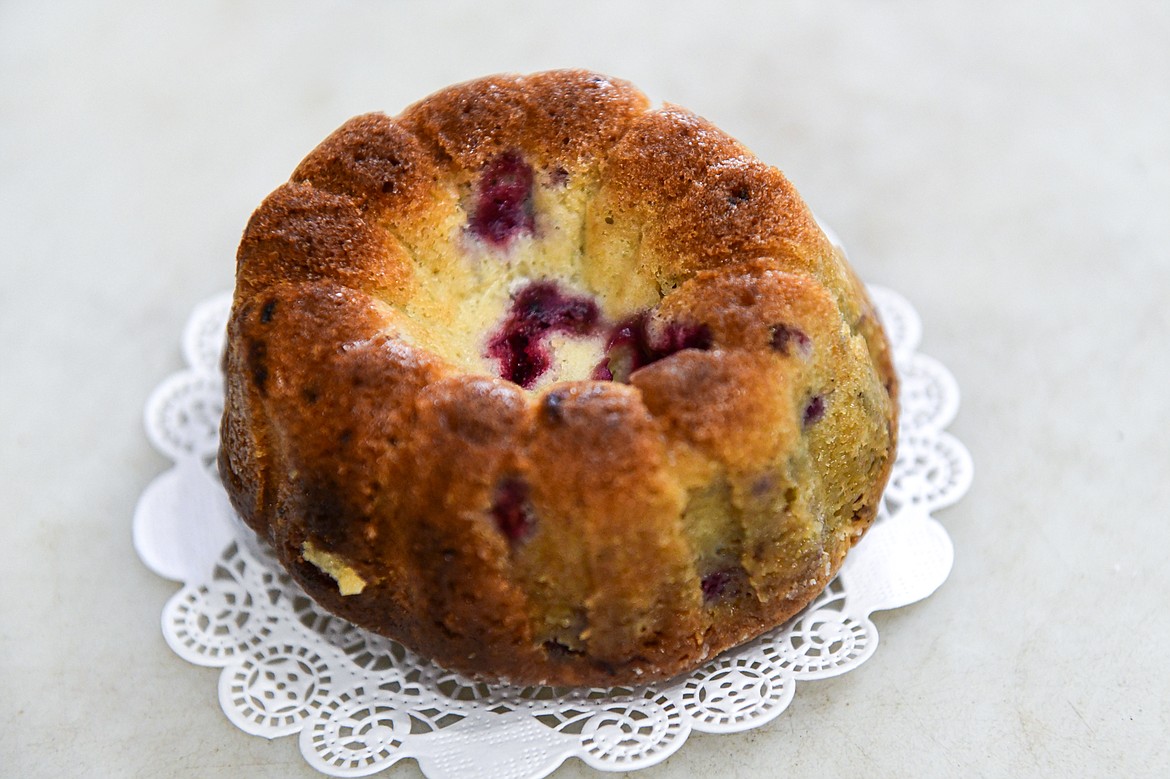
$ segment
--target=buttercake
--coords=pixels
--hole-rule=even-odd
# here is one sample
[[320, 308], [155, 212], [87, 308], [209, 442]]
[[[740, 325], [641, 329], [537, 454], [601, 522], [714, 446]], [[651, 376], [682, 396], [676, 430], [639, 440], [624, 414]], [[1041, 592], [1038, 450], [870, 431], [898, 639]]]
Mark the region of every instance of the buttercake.
[[671, 677], [786, 621], [820, 593], [873, 520], [895, 453], [897, 382], [886, 337], [861, 284], [784, 176], [706, 120], [674, 105], [654, 109], [632, 85], [586, 71], [485, 78], [445, 89], [392, 117], [378, 113], [355, 117], [329, 136], [253, 214], [241, 241], [225, 359], [226, 399], [218, 467], [233, 504], [310, 596], [330, 611], [468, 676], [530, 684], [609, 686]]

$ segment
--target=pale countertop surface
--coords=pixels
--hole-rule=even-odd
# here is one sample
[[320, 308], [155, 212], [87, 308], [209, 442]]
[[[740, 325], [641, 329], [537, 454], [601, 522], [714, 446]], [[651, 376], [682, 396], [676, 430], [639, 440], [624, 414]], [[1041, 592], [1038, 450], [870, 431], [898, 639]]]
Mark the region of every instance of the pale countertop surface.
[[[514, 2], [49, 3], [11, 0], [0, 4], [0, 377], [0, 776], [313, 777], [291, 737], [268, 742], [235, 730], [217, 707], [215, 670], [187, 665], [166, 648], [159, 629], [160, 610], [176, 587], [140, 565], [131, 545], [130, 522], [137, 495], [168, 465], [142, 434], [142, 407], [153, 386], [181, 366], [178, 332], [194, 304], [231, 285], [235, 244], [252, 209], [320, 139], [349, 116], [372, 110], [394, 111], [446, 84], [494, 72], [582, 66], [630, 79], [658, 100], [683, 104], [713, 120], [787, 173], [821, 217], [846, 240], [861, 276], [900, 291], [916, 305], [926, 325], [922, 350], [950, 366], [964, 394], [953, 432], [969, 447], [976, 465], [974, 487], [962, 502], [937, 514], [953, 538], [957, 556], [950, 580], [927, 602], [876, 616], [882, 647], [864, 667], [836, 680], [801, 685], [790, 708], [770, 725], [738, 736], [693, 735], [676, 755], [638, 777], [905, 776], [1156, 776], [1170, 764], [1170, 597], [1170, 8], [1157, 2], [522, 3]], [[599, 775], [571, 760], [554, 777]], [[406, 760], [384, 776], [419, 777], [417, 765]]]

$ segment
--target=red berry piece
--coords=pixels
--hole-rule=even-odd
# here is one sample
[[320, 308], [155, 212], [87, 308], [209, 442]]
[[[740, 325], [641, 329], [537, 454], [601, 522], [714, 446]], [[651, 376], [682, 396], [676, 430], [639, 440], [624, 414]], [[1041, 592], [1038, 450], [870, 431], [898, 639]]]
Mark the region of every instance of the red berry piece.
[[518, 292], [513, 299], [511, 309], [500, 330], [489, 341], [486, 355], [499, 361], [500, 376], [525, 388], [531, 388], [551, 365], [551, 356], [545, 341], [549, 335], [559, 332], [585, 338], [596, 330], [600, 313], [595, 302], [588, 297], [565, 294], [553, 282], [539, 281], [528, 285]]
[[817, 394], [810, 398], [805, 405], [802, 418], [803, 427], [809, 427], [822, 419], [825, 413], [825, 400], [823, 395]]
[[617, 324], [614, 328], [607, 344], [606, 357], [594, 372], [594, 379], [607, 379], [625, 382], [634, 371], [685, 349], [707, 350], [711, 348], [713, 340], [709, 328], [703, 324], [669, 323], [656, 335], [650, 334], [650, 312], [643, 312]]
[[747, 575], [745, 570], [739, 566], [734, 566], [715, 570], [702, 577], [701, 584], [704, 602], [710, 604], [731, 599], [745, 593], [748, 588]]
[[709, 350], [712, 344], [712, 336], [708, 327], [702, 324], [696, 325], [671, 322], [664, 328], [660, 337], [652, 347], [657, 356], [656, 360], [686, 349]]
[[532, 195], [534, 177], [532, 168], [517, 152], [509, 151], [497, 157], [485, 166], [477, 186], [474, 212], [470, 219], [469, 229], [479, 238], [496, 247], [504, 248], [515, 238], [522, 234], [531, 234], [534, 229], [534, 213]]
[[812, 340], [806, 333], [798, 328], [784, 324], [776, 324], [771, 327], [771, 347], [776, 351], [785, 356], [796, 355], [807, 359], [812, 353]]
[[529, 489], [526, 483], [515, 477], [503, 479], [497, 486], [491, 509], [492, 516], [498, 529], [509, 541], [514, 546], [529, 537], [535, 529], [535, 518], [529, 498]]

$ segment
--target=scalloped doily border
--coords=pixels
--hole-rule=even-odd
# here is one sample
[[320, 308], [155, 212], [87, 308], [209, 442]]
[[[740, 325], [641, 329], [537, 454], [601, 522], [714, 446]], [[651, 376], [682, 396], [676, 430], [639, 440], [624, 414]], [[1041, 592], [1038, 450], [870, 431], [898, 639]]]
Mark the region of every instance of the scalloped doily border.
[[223, 395], [219, 363], [231, 295], [219, 295], [195, 307], [181, 339], [187, 369], [165, 378], [145, 406], [146, 433], [154, 446], [176, 464], [146, 487], [135, 510], [134, 544], [143, 562], [159, 575], [185, 583], [163, 610], [162, 632], [174, 652], [191, 663], [222, 668], [218, 693], [223, 711], [242, 731], [270, 738], [299, 734], [299, 747], [311, 766], [333, 776], [367, 776], [412, 756], [430, 779], [488, 775], [521, 779], [539, 779], [573, 756], [603, 771], [629, 771], [654, 765], [672, 755], [693, 731], [728, 733], [759, 727], [780, 715], [792, 700], [797, 682], [838, 676], [859, 666], [876, 651], [879, 635], [868, 615], [924, 599], [946, 580], [954, 557], [950, 538], [930, 512], [958, 501], [969, 487], [974, 469], [965, 447], [945, 430], [959, 409], [959, 389], [952, 375], [937, 361], [916, 352], [923, 326], [913, 307], [893, 290], [869, 287], [889, 335], [902, 383], [902, 421], [898, 456], [877, 521], [824, 593], [791, 622], [671, 682], [632, 689], [560, 690], [480, 684], [441, 669], [386, 638], [369, 634], [323, 611], [305, 596], [233, 513], [213, 467]]

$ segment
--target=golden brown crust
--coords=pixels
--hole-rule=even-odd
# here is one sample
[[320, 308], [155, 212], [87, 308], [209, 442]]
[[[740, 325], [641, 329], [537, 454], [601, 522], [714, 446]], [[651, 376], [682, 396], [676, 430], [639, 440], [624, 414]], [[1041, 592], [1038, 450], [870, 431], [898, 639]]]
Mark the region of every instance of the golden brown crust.
[[354, 289], [392, 294], [410, 285], [401, 249], [391, 235], [379, 226], [366, 220], [352, 198], [327, 192], [305, 183], [289, 183], [274, 191], [255, 213], [245, 230], [238, 253], [237, 289], [253, 293], [271, 284], [305, 282], [334, 282]]
[[630, 383], [641, 392], [642, 401], [650, 413], [664, 422], [673, 437], [683, 440], [732, 471], [738, 473], [775, 460], [781, 450], [791, 445], [798, 432], [796, 420], [798, 409], [790, 402], [791, 391], [789, 377], [779, 364], [781, 358], [762, 352], [731, 351], [725, 353], [684, 349], [671, 359], [657, 362], [634, 373]]
[[489, 160], [520, 145], [542, 167], [561, 167], [572, 173], [604, 154], [625, 130], [626, 124], [646, 108], [646, 98], [626, 82], [583, 71], [568, 70], [542, 73], [527, 77], [497, 76], [449, 87], [408, 108], [399, 119], [403, 128], [417, 136], [438, 159], [467, 171], [476, 171]]
[[678, 106], [667, 106], [644, 114], [635, 120], [621, 139], [607, 155], [605, 169], [606, 182], [616, 191], [618, 199], [646, 211], [660, 211], [688, 194], [709, 168], [722, 161], [748, 154], [747, 149], [706, 120]]
[[[686, 543], [676, 523], [682, 499], [668, 472], [665, 437], [660, 425], [629, 386], [599, 382], [561, 384], [543, 400], [528, 451], [534, 505], [541, 529], [519, 558], [530, 579], [543, 583], [534, 589], [559, 606], [580, 607], [582, 621], [576, 635], [559, 631], [554, 640], [572, 651], [587, 650], [583, 659], [596, 669], [593, 681], [607, 678], [618, 669], [641, 665], [650, 673], [661, 668], [663, 652], [670, 657], [681, 651], [697, 651], [696, 579], [689, 565]], [[562, 583], [579, 579], [581, 590], [565, 594]], [[565, 546], [573, 541], [580, 546], [560, 561]], [[553, 660], [564, 660], [554, 651]]]
[[[325, 140], [259, 208], [242, 236], [225, 360], [226, 403], [219, 467], [233, 504], [311, 596], [336, 613], [465, 673], [520, 682], [604, 686], [671, 677], [790, 618], [822, 589], [873, 518], [893, 459], [897, 382], [885, 336], [862, 286], [824, 236], [789, 182], [707, 121], [675, 106], [650, 111], [644, 96], [626, 83], [580, 70], [499, 77], [453, 86], [391, 118], [373, 113], [352, 119]], [[615, 276], [657, 291], [648, 326], [660, 338], [690, 327], [694, 342], [633, 372], [628, 384], [579, 379], [530, 392], [502, 379], [461, 370], [430, 342], [412, 300], [466, 237], [467, 199], [484, 167], [506, 154], [520, 154], [554, 188], [567, 177], [579, 202], [586, 279]], [[364, 586], [343, 596], [333, 574], [305, 558], [307, 548], [335, 555]]]
[[753, 158], [740, 156], [722, 160], [708, 167], [682, 198], [666, 207], [646, 235], [646, 248], [661, 257], [664, 269], [680, 276], [688, 272], [716, 267], [739, 258], [761, 256], [784, 258], [803, 264], [821, 252], [820, 242], [824, 239], [794, 189], [779, 171]]
[[309, 182], [317, 189], [351, 197], [361, 206], [382, 213], [392, 210], [400, 219], [427, 208], [427, 195], [437, 182], [438, 174], [430, 155], [416, 137], [395, 120], [381, 113], [370, 113], [350, 119], [327, 138], [302, 161], [291, 177], [292, 182]]

